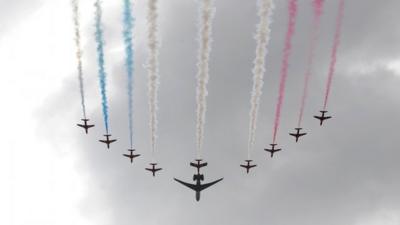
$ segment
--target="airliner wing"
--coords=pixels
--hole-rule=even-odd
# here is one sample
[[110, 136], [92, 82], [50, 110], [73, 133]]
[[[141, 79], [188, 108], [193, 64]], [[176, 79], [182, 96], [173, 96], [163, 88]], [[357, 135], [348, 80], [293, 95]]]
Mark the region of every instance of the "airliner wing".
[[202, 184], [200, 187], [200, 191], [201, 191], [219, 182], [223, 180], [223, 178], [222, 178], [220, 179], [219, 179], [213, 182], [205, 184]]
[[184, 182], [178, 179], [174, 178], [174, 180], [191, 189], [195, 191], [198, 191], [196, 187], [196, 185]]

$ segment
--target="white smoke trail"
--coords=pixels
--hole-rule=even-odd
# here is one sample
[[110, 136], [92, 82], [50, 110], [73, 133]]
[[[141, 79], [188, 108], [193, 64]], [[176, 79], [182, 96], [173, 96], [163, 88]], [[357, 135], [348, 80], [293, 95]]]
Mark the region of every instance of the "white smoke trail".
[[274, 5], [272, 0], [259, 0], [259, 8], [258, 15], [260, 19], [255, 37], [257, 43], [256, 52], [256, 57], [254, 61], [253, 76], [253, 86], [251, 98], [250, 120], [249, 127], [248, 154], [248, 159], [250, 159], [250, 154], [253, 147], [255, 143], [255, 138], [256, 128], [258, 113], [260, 105], [260, 100], [262, 93], [262, 88], [264, 83], [263, 79], [265, 71], [265, 64], [267, 52], [267, 48], [270, 38], [270, 27], [273, 9], [274, 9]]
[[147, 5], [148, 9], [147, 15], [148, 25], [148, 36], [147, 34], [148, 42], [148, 54], [149, 54], [147, 63], [148, 81], [148, 89], [149, 105], [150, 119], [149, 123], [151, 135], [151, 147], [154, 161], [155, 150], [156, 148], [157, 131], [158, 121], [157, 117], [158, 105], [158, 98], [159, 76], [159, 67], [158, 69], [159, 62], [158, 58], [159, 52], [158, 27], [157, 21], [158, 15], [157, 10], [158, 0], [149, 0]]
[[72, 3], [73, 11], [73, 18], [75, 34], [76, 55], [77, 60], [78, 64], [77, 67], [78, 71], [79, 89], [80, 89], [81, 103], [82, 111], [84, 119], [86, 119], [86, 112], [85, 97], [84, 88], [82, 58], [81, 40], [80, 29], [80, 24], [79, 7], [78, 0], [72, 0], [71, 3]]
[[207, 85], [209, 78], [209, 62], [211, 50], [211, 44], [212, 40], [211, 36], [212, 32], [212, 21], [215, 13], [215, 9], [213, 6], [213, 0], [201, 0], [202, 4], [200, 9], [199, 40], [198, 62], [197, 65], [198, 69], [197, 78], [198, 85], [197, 83], [197, 122], [196, 126], [197, 142], [197, 157], [200, 158], [203, 145], [204, 133], [205, 120], [206, 106]]

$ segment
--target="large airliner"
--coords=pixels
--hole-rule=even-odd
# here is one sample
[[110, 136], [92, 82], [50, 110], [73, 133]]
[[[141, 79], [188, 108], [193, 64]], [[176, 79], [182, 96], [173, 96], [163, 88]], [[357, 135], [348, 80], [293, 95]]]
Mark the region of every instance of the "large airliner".
[[202, 163], [202, 160], [197, 158], [196, 163], [190, 163], [190, 166], [197, 168], [197, 174], [194, 174], [193, 179], [196, 183], [194, 184], [188, 183], [175, 178], [174, 179], [174, 180], [187, 187], [191, 189], [196, 192], [195, 198], [196, 196], [196, 201], [199, 201], [200, 199], [200, 193], [205, 189], [223, 180], [223, 178], [219, 179], [209, 183], [202, 184], [201, 182], [204, 181], [204, 175], [202, 174], [200, 174], [200, 169], [203, 167], [207, 166], [207, 163]]

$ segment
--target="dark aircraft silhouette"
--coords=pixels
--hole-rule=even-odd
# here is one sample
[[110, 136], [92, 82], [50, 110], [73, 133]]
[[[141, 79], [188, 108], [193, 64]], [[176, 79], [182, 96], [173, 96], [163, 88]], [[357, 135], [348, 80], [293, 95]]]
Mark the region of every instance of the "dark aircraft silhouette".
[[209, 183], [203, 184], [201, 184], [201, 181], [204, 181], [204, 175], [202, 174], [200, 174], [200, 168], [207, 166], [207, 163], [201, 163], [202, 160], [198, 159], [197, 158], [196, 163], [190, 163], [190, 166], [197, 168], [197, 174], [194, 174], [193, 177], [193, 181], [197, 181], [196, 182], [195, 184], [187, 183], [176, 178], [174, 178], [174, 180], [187, 187], [191, 189], [196, 192], [196, 201], [199, 201], [200, 199], [200, 192], [209, 187], [223, 180], [223, 178], [217, 180]]
[[130, 150], [130, 154], [123, 154], [123, 156], [130, 158], [131, 163], [133, 163], [133, 159], [140, 156], [140, 154], [134, 154], [132, 153], [136, 150], [134, 149], [128, 149], [129, 152]]
[[301, 128], [296, 128], [294, 129], [298, 132], [296, 133], [289, 133], [290, 135], [295, 137], [296, 138], [296, 142], [298, 142], [299, 138], [302, 136], [306, 135], [308, 133], [301, 133], [299, 132], [303, 129]]
[[320, 126], [324, 125], [323, 124], [323, 120], [324, 121], [328, 119], [332, 118], [332, 116], [325, 116], [325, 113], [329, 112], [327, 111], [319, 111], [323, 114], [320, 116], [315, 116], [313, 117], [319, 120], [320, 120]]
[[156, 172], [162, 170], [162, 168], [156, 168], [157, 163], [151, 163], [149, 164], [153, 167], [149, 168], [144, 168], [147, 170], [151, 172], [152, 172], [153, 177], [155, 177]]
[[247, 174], [248, 174], [250, 169], [257, 166], [258, 165], [253, 164], [255, 165], [251, 165], [252, 160], [246, 160], [244, 161], [248, 164], [244, 165], [239, 165], [242, 167], [246, 169]]
[[205, 162], [204, 163], [200, 163], [204, 160], [200, 159], [196, 159], [196, 161], [195, 159], [196, 163], [191, 162], [190, 165], [191, 166], [197, 168], [197, 173], [200, 173], [200, 169], [203, 167], [207, 166], [209, 164]]
[[88, 129], [95, 126], [96, 125], [89, 125], [86, 123], [90, 120], [88, 119], [80, 119], [85, 123], [83, 124], [78, 124], [76, 125], [85, 129], [85, 133], [88, 134]]
[[109, 149], [111, 143], [115, 142], [117, 140], [115, 139], [111, 140], [109, 139], [111, 135], [109, 134], [107, 134], [103, 136], [107, 137], [106, 138], [106, 140], [98, 140], [101, 142], [107, 144], [107, 148]]
[[266, 151], [271, 153], [271, 158], [273, 158], [275, 152], [278, 152], [282, 150], [283, 149], [275, 149], [275, 146], [278, 144], [269, 144], [273, 147], [270, 149], [263, 149]]

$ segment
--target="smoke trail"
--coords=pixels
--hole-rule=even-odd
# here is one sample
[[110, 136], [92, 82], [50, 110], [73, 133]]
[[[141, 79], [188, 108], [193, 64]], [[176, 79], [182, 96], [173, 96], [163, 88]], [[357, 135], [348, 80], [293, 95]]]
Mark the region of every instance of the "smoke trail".
[[95, 38], [97, 43], [98, 65], [98, 69], [100, 85], [102, 102], [102, 108], [104, 121], [105, 125], [106, 133], [109, 134], [109, 126], [108, 109], [108, 105], [106, 91], [106, 74], [105, 70], [104, 49], [104, 43], [103, 30], [101, 21], [102, 15], [101, 0], [96, 0], [95, 5], [96, 10], [95, 15]]
[[270, 27], [272, 14], [274, 5], [272, 0], [259, 0], [259, 8], [258, 15], [260, 20], [257, 28], [257, 32], [255, 38], [257, 43], [256, 52], [256, 57], [254, 61], [253, 76], [253, 85], [251, 98], [250, 103], [251, 103], [250, 116], [249, 130], [248, 151], [248, 159], [250, 159], [250, 153], [255, 143], [255, 136], [258, 113], [260, 105], [260, 99], [262, 94], [262, 90], [264, 82], [263, 79], [265, 71], [265, 61], [267, 53], [267, 48], [270, 38]]
[[308, 91], [309, 81], [312, 74], [312, 72], [314, 61], [316, 46], [319, 36], [320, 20], [324, 3], [324, 0], [313, 0], [314, 15], [312, 31], [312, 34], [309, 52], [308, 53], [307, 65], [306, 72], [304, 78], [304, 83], [302, 96], [301, 101], [301, 105], [299, 114], [298, 125], [297, 127], [301, 127], [302, 122], [303, 118], [306, 100], [308, 95]]
[[133, 149], [133, 84], [134, 62], [133, 37], [132, 31], [133, 27], [134, 19], [132, 13], [132, 6], [131, 0], [124, 0], [124, 16], [123, 20], [124, 24], [123, 29], [123, 33], [125, 45], [126, 61], [125, 61], [127, 73], [128, 81], [127, 87], [128, 91], [128, 117], [130, 140], [130, 145]]
[[204, 132], [205, 121], [206, 105], [206, 97], [208, 94], [207, 89], [207, 85], [209, 78], [209, 62], [211, 50], [211, 44], [212, 40], [211, 36], [212, 32], [212, 22], [215, 12], [212, 0], [203, 0], [200, 10], [199, 48], [198, 55], [198, 59], [197, 68], [198, 66], [197, 80], [198, 84], [197, 85], [197, 122], [196, 126], [197, 142], [197, 157], [200, 158], [201, 152], [203, 146]]
[[344, 0], [340, 0], [339, 5], [338, 14], [336, 20], [336, 27], [334, 39], [334, 42], [331, 54], [331, 60], [329, 69], [328, 78], [326, 86], [326, 90], [324, 102], [324, 110], [326, 110], [330, 92], [333, 76], [335, 72], [336, 65], [337, 59], [337, 52], [340, 42], [341, 31], [342, 23], [344, 12]]
[[280, 121], [281, 111], [282, 106], [284, 98], [286, 80], [288, 72], [289, 63], [289, 58], [291, 54], [292, 44], [292, 39], [294, 34], [295, 28], [295, 24], [297, 13], [297, 0], [290, 0], [288, 8], [289, 12], [289, 22], [287, 31], [285, 39], [285, 44], [283, 54], [282, 66], [281, 69], [280, 78], [279, 95], [276, 110], [274, 127], [273, 136], [273, 143], [275, 143]]
[[80, 90], [81, 102], [82, 111], [84, 119], [86, 119], [86, 107], [85, 100], [84, 85], [83, 76], [82, 59], [82, 55], [80, 30], [80, 24], [79, 7], [78, 0], [72, 0], [73, 14], [74, 27], [75, 31], [75, 36], [76, 54], [78, 65], [77, 64], [78, 74], [79, 86]]
[[158, 119], [157, 118], [158, 103], [157, 101], [158, 97], [159, 77], [159, 70], [158, 66], [159, 62], [158, 59], [159, 51], [158, 30], [157, 17], [158, 19], [157, 8], [158, 0], [148, 0], [148, 5], [147, 3], [148, 11], [147, 17], [148, 23], [148, 51], [149, 57], [147, 62], [148, 80], [148, 89], [149, 103], [150, 119], [149, 123], [150, 127], [151, 137], [151, 145], [153, 157], [154, 158], [156, 144]]

